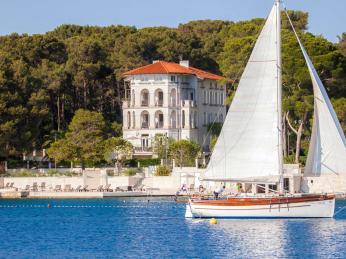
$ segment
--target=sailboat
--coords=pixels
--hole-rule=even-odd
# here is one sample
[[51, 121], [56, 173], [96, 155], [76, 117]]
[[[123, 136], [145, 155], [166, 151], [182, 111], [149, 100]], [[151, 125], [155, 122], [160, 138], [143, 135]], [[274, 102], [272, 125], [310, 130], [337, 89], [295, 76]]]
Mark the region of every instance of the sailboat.
[[[335, 194], [288, 194], [284, 192], [283, 175], [283, 165], [281, 97], [282, 86], [281, 71], [281, 0], [276, 0], [273, 7], [257, 40], [243, 73], [217, 142], [215, 146], [206, 170], [200, 180], [214, 183], [237, 182], [250, 184], [254, 186], [264, 184], [278, 187], [278, 192], [270, 195], [235, 195], [220, 199], [190, 198], [186, 208], [185, 217], [219, 217], [252, 218], [324, 218], [333, 217], [335, 205]], [[306, 173], [317, 174], [324, 170], [329, 170], [346, 173], [346, 143], [344, 134], [324, 87], [317, 73], [286, 12], [288, 18], [294, 31], [307, 64], [313, 84], [314, 98], [314, 121], [306, 169]]]

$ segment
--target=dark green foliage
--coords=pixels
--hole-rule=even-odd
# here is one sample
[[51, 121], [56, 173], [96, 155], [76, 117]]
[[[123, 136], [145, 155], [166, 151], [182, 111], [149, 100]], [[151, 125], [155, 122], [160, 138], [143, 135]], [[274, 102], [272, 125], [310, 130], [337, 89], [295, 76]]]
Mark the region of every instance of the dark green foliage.
[[145, 167], [159, 165], [160, 163], [160, 159], [156, 158], [152, 158], [154, 159], [135, 159], [127, 160], [124, 162], [125, 166], [132, 167], [137, 167], [138, 165], [139, 162], [141, 167]]
[[200, 151], [200, 146], [196, 143], [192, 141], [184, 139], [176, 141], [174, 143], [170, 144], [169, 149], [169, 156], [170, 158], [175, 160], [177, 165], [181, 167], [184, 166], [194, 166], [195, 162], [195, 160], [197, 157]]
[[155, 172], [155, 176], [169, 176], [171, 173], [170, 169], [166, 166], [164, 165], [160, 165], [158, 166], [157, 167]]
[[[159, 59], [176, 62], [181, 58], [190, 60], [190, 65], [223, 75], [237, 83], [255, 41], [264, 23], [264, 19], [254, 19], [249, 21], [236, 22], [213, 20], [192, 21], [185, 24], [180, 24], [178, 28], [156, 27], [139, 29], [128, 26], [111, 26], [107, 27], [68, 25], [63, 25], [44, 35], [19, 35], [15, 33], [0, 37], [0, 158], [20, 157], [22, 153], [29, 152], [35, 149], [48, 148], [50, 144], [64, 135], [76, 111], [81, 108], [101, 113], [105, 120], [105, 137], [121, 136], [121, 99], [123, 92], [122, 72], [150, 63], [154, 60]], [[306, 32], [308, 13], [289, 11], [291, 17], [335, 105], [340, 120], [345, 128], [344, 101], [339, 99], [346, 96], [346, 69], [345, 34], [341, 35], [339, 44], [335, 44]], [[312, 87], [304, 61], [296, 41], [288, 25], [285, 15], [283, 15], [283, 61], [284, 109], [290, 111], [290, 116], [293, 126], [297, 126], [304, 112], [307, 111], [309, 119], [304, 133], [303, 148], [309, 137], [312, 100]], [[237, 84], [227, 90], [231, 97]], [[290, 146], [294, 148], [294, 136], [292, 136]]]
[[[108, 142], [104, 144], [105, 134], [104, 136], [105, 128], [105, 122], [103, 116], [99, 113], [95, 112], [91, 112], [87, 110], [78, 109], [69, 126], [65, 137], [53, 143], [48, 150], [48, 156], [57, 161], [80, 161], [84, 169], [86, 161], [97, 162], [102, 161], [104, 154], [104, 145], [108, 146]], [[113, 139], [112, 137], [109, 141]]]

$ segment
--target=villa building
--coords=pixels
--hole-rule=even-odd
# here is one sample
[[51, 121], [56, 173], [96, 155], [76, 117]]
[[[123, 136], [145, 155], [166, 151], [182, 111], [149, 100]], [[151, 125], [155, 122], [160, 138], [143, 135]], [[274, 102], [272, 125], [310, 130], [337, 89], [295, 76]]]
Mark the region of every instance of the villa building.
[[205, 146], [209, 145], [209, 139], [207, 136], [207, 125], [214, 122], [223, 122], [226, 115], [226, 109], [224, 100], [226, 96], [226, 88], [225, 84], [220, 84], [221, 76], [197, 69], [189, 66], [189, 61], [180, 61], [180, 64], [161, 61], [154, 61], [153, 64], [146, 65], [124, 73], [127, 88], [123, 105], [123, 137], [131, 142], [134, 146], [137, 154], [151, 154], [151, 143], [156, 134], [161, 134], [174, 139], [189, 139]]

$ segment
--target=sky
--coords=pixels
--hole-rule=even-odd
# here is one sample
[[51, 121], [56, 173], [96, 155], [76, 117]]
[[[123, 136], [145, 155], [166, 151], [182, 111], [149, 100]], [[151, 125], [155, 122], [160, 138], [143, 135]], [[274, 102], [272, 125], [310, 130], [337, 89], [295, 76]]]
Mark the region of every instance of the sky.
[[[185, 23], [192, 20], [209, 19], [218, 19], [235, 21], [244, 20], [260, 17], [264, 18], [268, 15], [274, 0], [158, 0], [0, 0], [0, 35], [5, 35], [13, 32], [33, 34], [50, 31], [62, 24], [94, 25], [103, 26], [118, 24], [134, 26], [138, 28], [153, 26], [164, 26], [175, 27], [181, 23]], [[346, 23], [344, 17], [346, 9], [346, 0], [284, 0], [287, 9], [302, 10], [310, 14], [308, 31], [325, 37], [331, 41], [337, 42], [337, 36], [346, 31]]]

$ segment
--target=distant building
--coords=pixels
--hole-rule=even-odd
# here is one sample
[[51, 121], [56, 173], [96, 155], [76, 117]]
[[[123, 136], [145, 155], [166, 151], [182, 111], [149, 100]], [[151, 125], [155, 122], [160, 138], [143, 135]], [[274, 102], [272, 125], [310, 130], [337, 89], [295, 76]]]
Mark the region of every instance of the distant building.
[[209, 145], [209, 138], [207, 138], [207, 124], [214, 122], [223, 122], [226, 115], [226, 109], [224, 100], [226, 96], [226, 86], [217, 82], [223, 77], [198, 69], [189, 66], [189, 61], [182, 61], [178, 64], [161, 61], [154, 61], [153, 64], [146, 65], [127, 72], [124, 75], [128, 86], [123, 104], [123, 137], [131, 142], [134, 146], [137, 154], [151, 154], [151, 143], [156, 134], [162, 134], [175, 139], [190, 139], [202, 145]]

